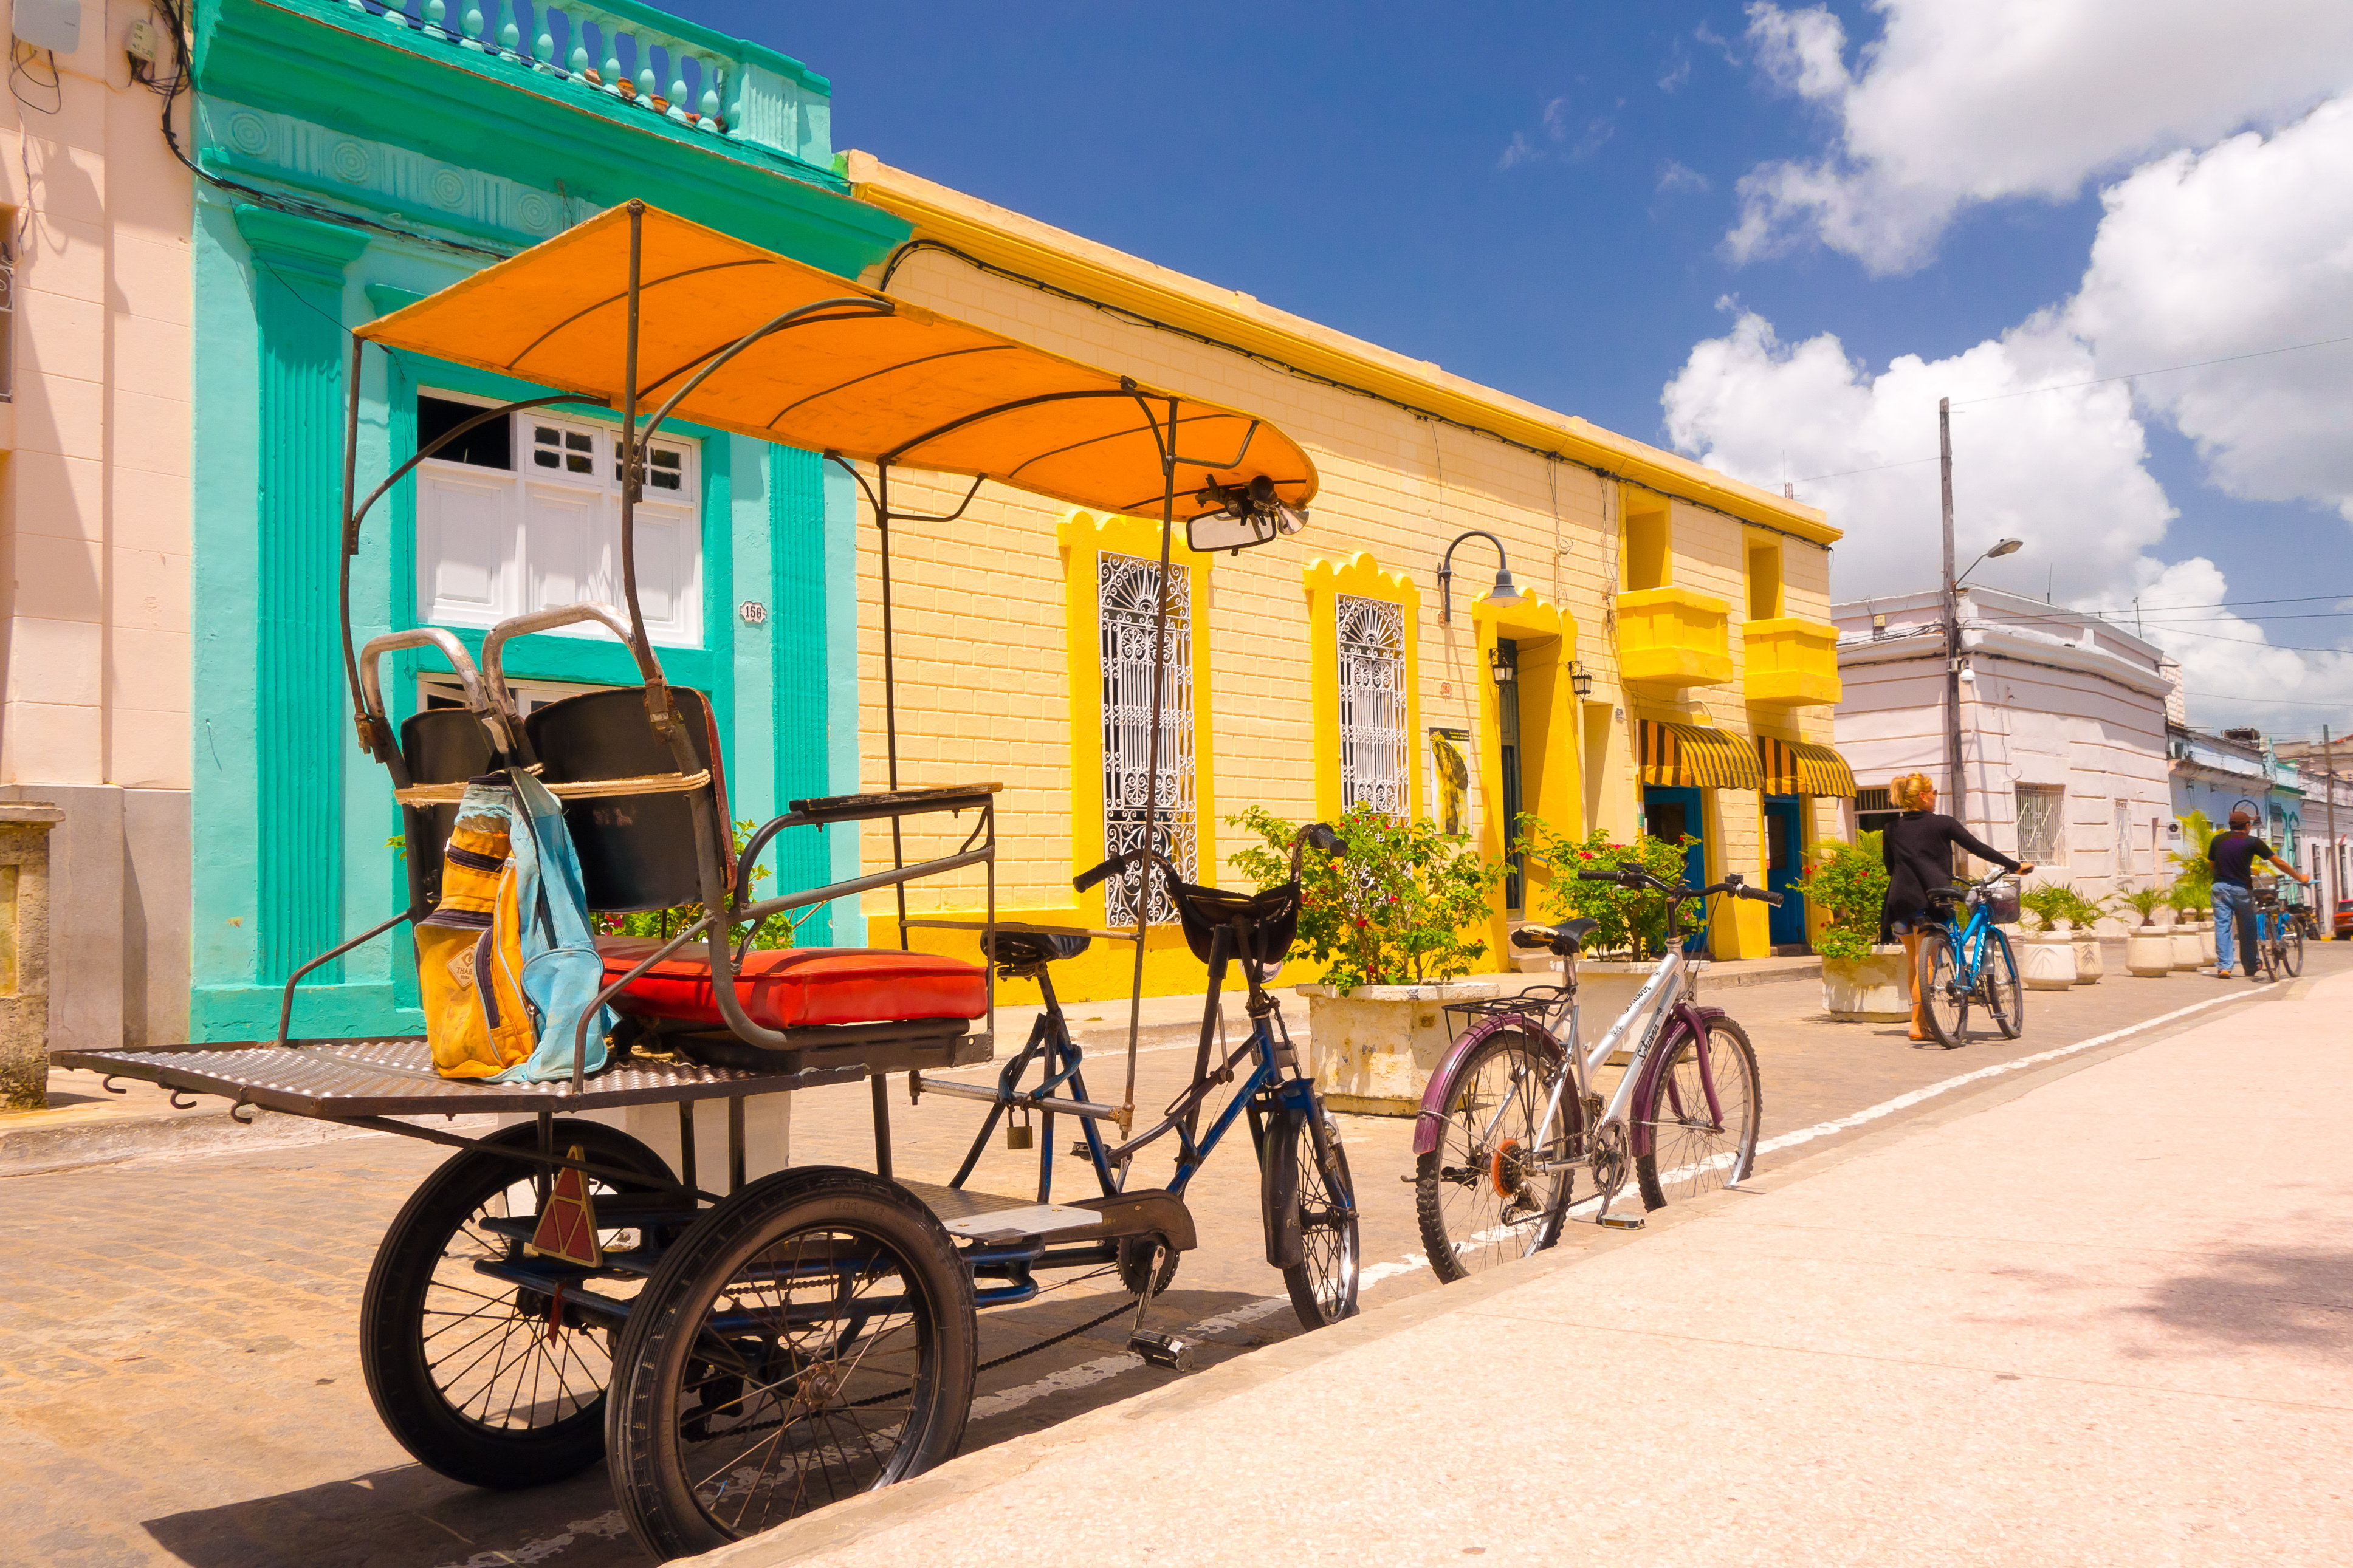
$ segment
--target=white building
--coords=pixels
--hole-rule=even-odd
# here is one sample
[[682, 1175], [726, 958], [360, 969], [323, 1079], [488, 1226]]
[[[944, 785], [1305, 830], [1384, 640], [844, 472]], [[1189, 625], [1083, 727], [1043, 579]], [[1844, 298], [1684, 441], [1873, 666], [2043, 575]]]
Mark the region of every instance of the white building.
[[1958, 601], [1962, 651], [1960, 720], [1965, 788], [1957, 799], [1947, 776], [1946, 658], [1940, 595], [1928, 592], [1833, 605], [1843, 695], [1835, 713], [1836, 745], [1856, 774], [1858, 826], [1876, 827], [1892, 808], [1886, 784], [1898, 774], [1918, 770], [1938, 783], [1943, 808], [1991, 845], [2040, 866], [2094, 900], [2164, 872], [2163, 854], [2175, 843], [2168, 774], [2166, 659], [2160, 649], [2098, 618], [1994, 589], [1965, 586]]

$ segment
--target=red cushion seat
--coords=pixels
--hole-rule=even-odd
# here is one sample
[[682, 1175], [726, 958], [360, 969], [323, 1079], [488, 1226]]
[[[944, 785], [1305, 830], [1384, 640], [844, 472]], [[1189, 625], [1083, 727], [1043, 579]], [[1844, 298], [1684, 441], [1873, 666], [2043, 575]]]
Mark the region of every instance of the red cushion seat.
[[[979, 965], [933, 954], [891, 950], [825, 948], [757, 951], [746, 954], [736, 980], [737, 996], [747, 1017], [757, 1026], [777, 1030], [833, 1026], [981, 1016], [987, 1008], [986, 973]], [[726, 1026], [717, 1006], [707, 957], [698, 943], [659, 962], [615, 997], [612, 1005], [624, 1015], [718, 1028]], [[662, 945], [653, 939], [609, 936], [596, 939], [608, 985]]]

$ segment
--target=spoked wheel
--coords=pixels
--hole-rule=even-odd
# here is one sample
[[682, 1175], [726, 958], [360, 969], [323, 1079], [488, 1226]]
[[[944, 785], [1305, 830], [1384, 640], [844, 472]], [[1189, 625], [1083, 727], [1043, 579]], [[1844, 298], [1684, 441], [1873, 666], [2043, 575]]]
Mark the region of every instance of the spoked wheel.
[[1354, 1315], [1358, 1309], [1359, 1247], [1356, 1186], [1350, 1175], [1345, 1152], [1319, 1101], [1311, 1114], [1290, 1111], [1277, 1116], [1270, 1129], [1261, 1179], [1270, 1225], [1283, 1232], [1296, 1230], [1299, 1261], [1281, 1268], [1287, 1291], [1303, 1327], [1313, 1331]]
[[1921, 934], [1918, 950], [1916, 983], [1919, 989], [1923, 1013], [1931, 1038], [1946, 1048], [1956, 1048], [1967, 1043], [1967, 1022], [1972, 994], [1957, 984], [1957, 968], [1951, 933], [1941, 929], [1932, 929]]
[[866, 1172], [805, 1166], [752, 1183], [712, 1210], [667, 1253], [620, 1339], [607, 1430], [615, 1489], [637, 1539], [660, 1560], [699, 1552], [778, 1525], [838, 1500], [913, 1476], [954, 1456], [972, 1399], [978, 1342], [970, 1279], [941, 1223], [901, 1187]]
[[[605, 1451], [604, 1402], [612, 1363], [610, 1318], [480, 1273], [475, 1264], [520, 1259], [523, 1240], [512, 1233], [536, 1212], [535, 1165], [525, 1159], [483, 1150], [464, 1152], [438, 1167], [400, 1211], [380, 1246], [365, 1288], [360, 1319], [363, 1372], [379, 1415], [395, 1437], [421, 1463], [456, 1480], [484, 1488], [520, 1488], [560, 1480], [593, 1464]], [[645, 1173], [655, 1181], [633, 1191], [652, 1191], [671, 1174], [661, 1158], [636, 1139], [597, 1122], [558, 1121], [554, 1140], [558, 1152], [578, 1144], [590, 1163]], [[537, 1129], [525, 1123], [484, 1141], [494, 1146], [536, 1149]], [[598, 1239], [607, 1251], [631, 1249], [642, 1238], [606, 1226]], [[634, 1280], [597, 1279], [597, 1295], [625, 1299], [634, 1293]], [[592, 1194], [611, 1194], [616, 1184], [592, 1177]]]
[[2300, 974], [2304, 961], [2304, 934], [2302, 930], [2291, 927], [2283, 936], [2279, 945], [2279, 966], [2290, 979]]
[[1978, 967], [1978, 991], [2004, 1039], [2018, 1039], [2023, 1032], [2024, 994], [2011, 948], [2004, 932], [1997, 927], [1988, 929]]
[[1707, 1021], [1704, 1066], [1697, 1040], [1685, 1032], [1677, 1037], [1634, 1111], [1640, 1131], [1648, 1131], [1649, 1152], [1637, 1154], [1636, 1174], [1646, 1207], [1655, 1209], [1671, 1200], [1686, 1201], [1747, 1178], [1753, 1170], [1761, 1111], [1761, 1079], [1753, 1047], [1740, 1026], [1726, 1016]]
[[1420, 1236], [1434, 1273], [1450, 1282], [1553, 1246], [1558, 1239], [1575, 1172], [1567, 1162], [1581, 1110], [1574, 1094], [1567, 1094], [1552, 1128], [1541, 1127], [1549, 1094], [1549, 1053], [1519, 1029], [1507, 1029], [1491, 1037], [1461, 1063], [1445, 1091], [1438, 1146], [1418, 1159], [1415, 1185]]

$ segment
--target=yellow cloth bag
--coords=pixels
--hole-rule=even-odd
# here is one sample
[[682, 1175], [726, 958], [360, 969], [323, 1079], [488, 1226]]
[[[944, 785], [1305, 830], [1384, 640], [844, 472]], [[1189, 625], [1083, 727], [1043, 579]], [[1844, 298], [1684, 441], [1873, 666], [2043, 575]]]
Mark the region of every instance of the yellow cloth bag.
[[436, 1069], [445, 1078], [491, 1078], [533, 1056], [537, 1031], [522, 984], [522, 962], [517, 868], [511, 852], [509, 818], [502, 813], [461, 814], [444, 853], [440, 903], [416, 929], [421, 993], [428, 1040]]

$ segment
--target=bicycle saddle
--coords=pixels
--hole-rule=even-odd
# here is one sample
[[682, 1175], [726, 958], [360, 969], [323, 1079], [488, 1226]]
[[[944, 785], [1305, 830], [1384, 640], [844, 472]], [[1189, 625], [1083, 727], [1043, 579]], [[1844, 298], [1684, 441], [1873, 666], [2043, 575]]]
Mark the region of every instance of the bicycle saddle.
[[984, 933], [984, 949], [989, 961], [1003, 967], [1029, 967], [1074, 958], [1086, 951], [1092, 939], [1087, 934], [998, 930], [992, 933]]
[[1598, 927], [1599, 921], [1587, 918], [1577, 918], [1556, 926], [1523, 925], [1511, 933], [1513, 946], [1532, 950], [1548, 950], [1559, 956], [1570, 956], [1580, 951], [1583, 943]]

